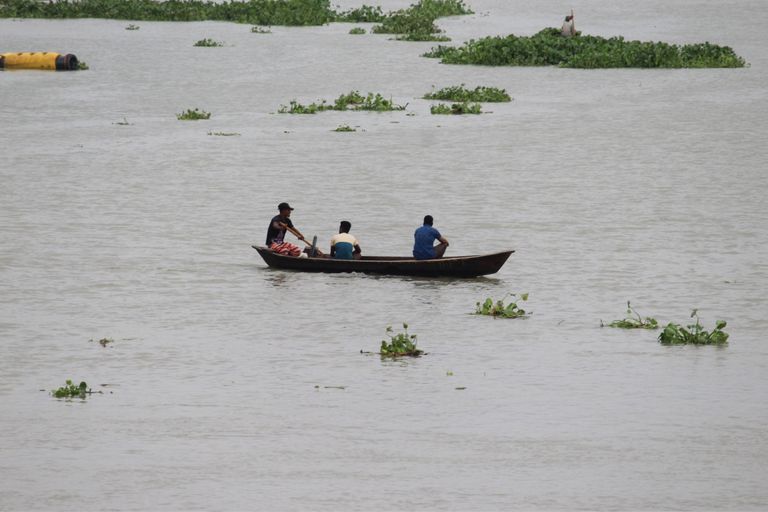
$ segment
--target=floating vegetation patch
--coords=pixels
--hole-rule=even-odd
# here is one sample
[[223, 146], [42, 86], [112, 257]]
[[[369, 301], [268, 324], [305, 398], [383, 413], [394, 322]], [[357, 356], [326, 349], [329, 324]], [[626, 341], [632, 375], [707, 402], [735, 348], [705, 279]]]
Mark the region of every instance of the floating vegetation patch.
[[176, 114], [177, 119], [186, 121], [191, 120], [205, 120], [210, 119], [212, 113], [196, 109], [188, 109], [182, 113]]
[[198, 47], [223, 47], [225, 43], [208, 38], [207, 38], [196, 41], [193, 46]]
[[451, 41], [451, 38], [447, 36], [438, 34], [412, 33], [408, 33], [410, 34], [399, 35], [393, 39], [400, 41], [423, 42], [446, 42]]
[[166, 1], [144, 0], [63, 0], [47, 2], [36, 0], [2, 0], [0, 4], [0, 18], [100, 18], [151, 21], [225, 21], [266, 26], [274, 25], [291, 26], [322, 25], [335, 20], [338, 14], [331, 9], [329, 0], [255, 0], [219, 2], [202, 0]]
[[140, 28], [140, 26], [133, 24], [129, 24], [129, 25], [125, 27], [125, 30], [133, 31], [141, 29]]
[[561, 37], [559, 29], [547, 28], [530, 37], [506, 36], [487, 37], [477, 40], [471, 40], [459, 47], [438, 46], [422, 56], [441, 59], [441, 63], [501, 66], [555, 66], [586, 69], [601, 68], [727, 68], [744, 67], [746, 62], [729, 47], [707, 43], [680, 45], [658, 42], [627, 41], [622, 37], [605, 38], [598, 36], [587, 36]]
[[365, 34], [367, 33], [365, 29], [366, 28], [359, 27], [355, 27], [351, 29], [350, 28], [349, 34], [356, 35], [360, 35]]
[[341, 95], [330, 105], [325, 99], [305, 105], [298, 103], [296, 100], [290, 101], [288, 106], [281, 105], [277, 113], [300, 114], [314, 114], [318, 112], [329, 110], [344, 111], [350, 110], [361, 111], [377, 111], [377, 112], [406, 110], [407, 105], [398, 105], [393, 102], [391, 98], [387, 99], [378, 93], [369, 93], [364, 96], [358, 91], [351, 91], [350, 93]]
[[340, 125], [335, 129], [332, 131], [339, 132], [354, 132], [358, 131], [354, 128], [353, 128], [348, 125]]
[[454, 103], [450, 105], [444, 104], [431, 105], [430, 110], [431, 114], [438, 115], [452, 115], [475, 114], [482, 114], [482, 106], [478, 103], [461, 102], [463, 103]]
[[[505, 297], [502, 299], [494, 302], [492, 298], [488, 298], [482, 303], [477, 301], [475, 315], [482, 315], [505, 318], [519, 318], [528, 316], [531, 314], [518, 306], [517, 301], [512, 301], [505, 306], [504, 301]], [[519, 299], [527, 302], [529, 294], [524, 293], [519, 295]], [[510, 294], [507, 296], [516, 297], [516, 294]]]
[[236, 136], [240, 136], [241, 134], [237, 132], [223, 132], [221, 131], [217, 132], [213, 131], [209, 131], [206, 135], [212, 136], [229, 137]]
[[686, 327], [670, 322], [659, 335], [658, 340], [662, 345], [684, 345], [688, 344], [699, 345], [728, 345], [729, 334], [723, 331], [727, 324], [724, 320], [717, 321], [714, 330], [708, 331], [701, 325], [696, 308], [691, 312], [691, 318], [695, 318], [695, 324], [690, 324]]
[[401, 357], [403, 356], [418, 357], [424, 353], [417, 348], [417, 335], [410, 335], [407, 330], [408, 328], [408, 323], [403, 323], [404, 332], [398, 333], [394, 333], [392, 327], [388, 326], [386, 330], [389, 341], [382, 339], [380, 350], [380, 355], [384, 357]]
[[131, 124], [131, 122], [130, 124], [124, 116], [122, 121], [115, 122], [111, 124], [122, 126], [130, 126]]
[[601, 321], [601, 327], [605, 326], [609, 327], [627, 329], [656, 329], [660, 326], [655, 318], [649, 317], [642, 318], [640, 314], [635, 311], [631, 306], [630, 300], [627, 303], [626, 317], [620, 320], [616, 320], [606, 325]]
[[106, 348], [108, 344], [114, 343], [114, 339], [110, 338], [103, 338], [99, 340], [98, 341], [98, 342], [101, 346]]
[[361, 23], [370, 22], [374, 23], [383, 21], [386, 17], [380, 6], [374, 6], [364, 5], [360, 7], [337, 13], [335, 15], [334, 21], [342, 22]]
[[269, 27], [252, 26], [250, 30], [252, 32], [250, 33], [267, 34], [271, 34], [271, 28]]
[[83, 61], [78, 61], [78, 65], [77, 69], [80, 70], [88, 70], [90, 69], [87, 63]]
[[441, 100], [457, 102], [510, 102], [511, 98], [505, 89], [501, 89], [492, 87], [479, 86], [472, 90], [465, 88], [464, 83], [459, 86], [446, 87], [438, 90], [434, 90], [424, 96], [424, 99], [437, 100]]
[[85, 399], [88, 395], [96, 393], [101, 394], [103, 393], [100, 391], [93, 392], [84, 381], [80, 382], [79, 385], [74, 385], [72, 380], [67, 379], [65, 385], [51, 392], [51, 395], [56, 398], [76, 398]]
[[474, 13], [464, 4], [463, 0], [421, 0], [406, 9], [391, 12], [377, 25], [372, 28], [372, 33], [403, 34], [398, 40], [419, 41], [444, 41], [449, 39], [440, 39], [437, 35], [443, 31], [435, 24], [435, 20], [440, 17], [470, 14]]

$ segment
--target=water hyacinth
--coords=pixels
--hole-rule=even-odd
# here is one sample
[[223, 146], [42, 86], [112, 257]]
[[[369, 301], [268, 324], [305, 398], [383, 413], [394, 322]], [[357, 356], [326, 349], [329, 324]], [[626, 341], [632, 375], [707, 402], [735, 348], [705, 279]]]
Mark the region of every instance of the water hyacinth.
[[441, 59], [441, 63], [499, 66], [556, 66], [570, 68], [696, 68], [719, 67], [744, 67], [746, 62], [729, 47], [715, 45], [708, 43], [680, 45], [658, 42], [627, 41], [622, 37], [605, 38], [597, 36], [586, 36], [562, 37], [558, 29], [549, 28], [527, 38], [513, 35], [489, 37], [470, 41], [459, 47], [438, 46], [422, 56]]

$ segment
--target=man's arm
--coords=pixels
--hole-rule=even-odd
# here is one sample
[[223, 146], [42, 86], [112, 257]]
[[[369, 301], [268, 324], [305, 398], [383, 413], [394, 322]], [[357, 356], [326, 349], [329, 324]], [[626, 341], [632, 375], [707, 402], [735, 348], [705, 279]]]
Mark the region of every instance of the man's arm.
[[287, 224], [276, 221], [276, 224], [278, 228], [287, 230], [293, 234], [300, 240], [305, 240], [305, 237], [294, 227]]
[[438, 236], [438, 241], [447, 246], [449, 246], [449, 243], [447, 239], [442, 236], [440, 236], [439, 238]]
[[331, 242], [330, 251], [330, 255], [331, 257], [335, 257], [335, 246], [333, 242]]
[[357, 244], [355, 244], [354, 247], [354, 254], [361, 254], [361, 249], [359, 245]]

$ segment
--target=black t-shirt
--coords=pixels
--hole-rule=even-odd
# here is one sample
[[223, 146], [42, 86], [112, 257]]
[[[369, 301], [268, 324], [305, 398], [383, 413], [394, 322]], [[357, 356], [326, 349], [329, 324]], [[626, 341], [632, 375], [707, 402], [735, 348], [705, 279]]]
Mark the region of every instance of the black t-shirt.
[[266, 246], [270, 247], [272, 243], [283, 243], [286, 231], [285, 229], [278, 229], [274, 227], [274, 222], [279, 222], [285, 224], [293, 229], [293, 225], [290, 218], [284, 217], [278, 215], [274, 217], [270, 222], [267, 234], [266, 242]]

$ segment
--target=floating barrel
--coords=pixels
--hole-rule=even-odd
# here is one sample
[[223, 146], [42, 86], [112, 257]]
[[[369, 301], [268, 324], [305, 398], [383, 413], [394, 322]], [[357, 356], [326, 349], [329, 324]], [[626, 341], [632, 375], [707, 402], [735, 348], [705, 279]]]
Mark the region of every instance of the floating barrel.
[[72, 54], [62, 54], [50, 52], [20, 52], [18, 53], [8, 53], [0, 54], [0, 69], [30, 69], [47, 70], [66, 71], [78, 69], [78, 60], [76, 56]]

